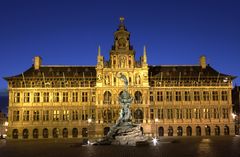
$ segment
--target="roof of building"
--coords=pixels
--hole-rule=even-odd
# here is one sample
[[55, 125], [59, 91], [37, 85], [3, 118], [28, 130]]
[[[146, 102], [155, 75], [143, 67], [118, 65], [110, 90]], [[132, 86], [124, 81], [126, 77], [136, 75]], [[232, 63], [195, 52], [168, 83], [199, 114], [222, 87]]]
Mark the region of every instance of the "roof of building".
[[199, 65], [163, 65], [159, 66], [149, 66], [149, 75], [150, 77], [154, 77], [169, 78], [169, 77], [173, 78], [177, 78], [182, 77], [182, 78], [187, 77], [202, 77], [200, 78], [207, 77], [229, 77], [232, 79], [236, 78], [235, 77], [230, 75], [224, 74], [221, 73], [214, 69], [209, 65], [206, 66], [206, 68], [203, 68]]
[[27, 70], [21, 74], [15, 76], [9, 77], [5, 77], [6, 80], [14, 78], [25, 77], [25, 78], [32, 77], [57, 77], [61, 78], [66, 77], [83, 77], [87, 78], [92, 77], [96, 77], [96, 73], [95, 66], [76, 66], [71, 65], [67, 66], [57, 65], [43, 65], [37, 70], [35, 70], [33, 65], [32, 67], [31, 67]]
[[[233, 79], [236, 77], [234, 76], [223, 74], [219, 72], [214, 69], [209, 65], [207, 65], [205, 69], [198, 65], [161, 65], [157, 66], [151, 65], [153, 66], [149, 66], [149, 77], [160, 77], [164, 79], [169, 78], [179, 78], [190, 77], [195, 78], [200, 76], [202, 78], [207, 77], [211, 78], [212, 77], [227, 77]], [[68, 65], [70, 66], [54, 65], [42, 65], [39, 70], [35, 70], [33, 66], [21, 74], [15, 76], [9, 77], [5, 77], [6, 80], [22, 77], [28, 78], [31, 77], [52, 77], [57, 78], [57, 77], [61, 78], [66, 77], [78, 77], [92, 78], [96, 77], [96, 66], [76, 66]]]

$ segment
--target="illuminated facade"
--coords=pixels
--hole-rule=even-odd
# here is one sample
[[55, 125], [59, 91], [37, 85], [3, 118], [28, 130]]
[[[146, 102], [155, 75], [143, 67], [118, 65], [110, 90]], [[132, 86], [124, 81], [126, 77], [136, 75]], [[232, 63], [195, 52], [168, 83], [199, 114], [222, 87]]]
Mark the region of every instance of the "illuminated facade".
[[200, 59], [200, 63], [196, 65], [186, 65], [154, 66], [148, 65], [146, 48], [143, 49], [143, 55], [138, 62], [135, 59], [135, 52], [130, 43], [130, 34], [125, 27], [123, 19], [121, 17], [119, 26], [117, 30], [114, 34], [114, 43], [110, 52], [110, 58], [107, 62], [102, 55], [99, 47], [96, 66], [71, 66], [43, 65], [41, 57], [35, 56], [33, 66], [21, 74], [16, 76], [4, 78], [8, 81], [9, 95], [9, 106], [8, 110], [9, 122], [9, 129], [8, 134], [9, 138], [25, 139], [40, 138], [65, 138], [100, 137], [106, 135], [109, 129], [116, 121], [119, 115], [120, 107], [118, 103], [118, 95], [123, 89], [123, 82], [115, 76], [120, 72], [128, 77], [129, 83], [129, 91], [134, 98], [134, 102], [131, 106], [133, 121], [140, 124], [145, 135], [154, 136], [179, 136], [234, 135], [234, 123], [231, 115], [232, 111], [232, 102], [231, 97], [232, 81], [234, 77], [220, 73], [207, 64], [204, 55]]

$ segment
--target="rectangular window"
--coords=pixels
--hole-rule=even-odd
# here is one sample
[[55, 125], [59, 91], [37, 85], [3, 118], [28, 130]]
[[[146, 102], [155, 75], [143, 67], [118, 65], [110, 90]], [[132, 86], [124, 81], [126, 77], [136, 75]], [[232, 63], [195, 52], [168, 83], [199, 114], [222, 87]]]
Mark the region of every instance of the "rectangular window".
[[203, 91], [203, 101], [209, 101], [210, 99], [210, 95], [208, 91]]
[[150, 119], [153, 120], [154, 118], [154, 109], [150, 109]]
[[182, 119], [182, 109], [176, 109], [176, 118], [178, 119]]
[[203, 109], [204, 118], [206, 119], [210, 119], [210, 109]]
[[171, 91], [167, 91], [166, 94], [166, 101], [172, 101], [172, 92]]
[[59, 110], [54, 110], [53, 113], [53, 120], [56, 121], [60, 120], [60, 114]]
[[39, 118], [40, 114], [39, 116], [39, 111], [33, 111], [33, 121], [39, 121], [40, 117]]
[[213, 113], [214, 119], [218, 119], [219, 117], [219, 112], [218, 108], [214, 108]]
[[40, 93], [39, 92], [35, 92], [34, 95], [34, 101], [35, 103], [40, 102]]
[[92, 96], [91, 94], [92, 98], [92, 102], [95, 102], [96, 101], [95, 92], [92, 92]]
[[189, 91], [185, 91], [185, 101], [191, 101], [190, 92]]
[[68, 92], [63, 92], [63, 102], [68, 102]]
[[59, 92], [54, 92], [53, 95], [53, 102], [59, 102], [59, 94], [60, 96]]
[[29, 92], [25, 92], [24, 95], [24, 103], [29, 103], [30, 101], [30, 93]]
[[199, 108], [195, 108], [194, 111], [195, 115], [195, 119], [200, 119], [200, 109]]
[[78, 102], [78, 92], [73, 92], [72, 95], [72, 102]]
[[163, 92], [159, 91], [157, 93], [157, 101], [163, 101]]
[[43, 121], [49, 121], [49, 110], [44, 110], [43, 113]]
[[69, 120], [69, 111], [68, 110], [64, 110], [63, 113], [63, 119], [61, 120]]
[[223, 113], [222, 111], [223, 117], [224, 119], [228, 119], [228, 109], [226, 108], [224, 108], [222, 109]]
[[163, 119], [164, 118], [163, 113], [163, 109], [158, 109], [158, 119]]
[[153, 102], [154, 100], [153, 92], [151, 90], [150, 95], [150, 102]]
[[20, 92], [15, 92], [14, 95], [14, 103], [20, 103]]
[[181, 92], [180, 91], [176, 91], [176, 101], [181, 101]]
[[227, 91], [223, 91], [221, 92], [222, 100], [223, 101], [228, 101], [228, 92]]
[[19, 121], [20, 117], [19, 118], [20, 111], [13, 111], [13, 121]]
[[78, 111], [77, 110], [73, 110], [72, 113], [72, 120], [78, 120]]
[[43, 95], [43, 102], [49, 102], [49, 92], [44, 92]]
[[87, 102], [88, 100], [88, 92], [82, 92], [82, 102]]
[[167, 119], [172, 119], [173, 118], [173, 114], [172, 109], [167, 109]]
[[218, 101], [218, 92], [216, 91], [212, 91], [212, 100], [214, 101]]
[[192, 117], [192, 110], [190, 109], [185, 109], [186, 113], [186, 119], [191, 119]]
[[29, 121], [29, 110], [25, 110], [23, 113], [23, 121]]
[[194, 101], [200, 101], [200, 92], [198, 91], [194, 91]]

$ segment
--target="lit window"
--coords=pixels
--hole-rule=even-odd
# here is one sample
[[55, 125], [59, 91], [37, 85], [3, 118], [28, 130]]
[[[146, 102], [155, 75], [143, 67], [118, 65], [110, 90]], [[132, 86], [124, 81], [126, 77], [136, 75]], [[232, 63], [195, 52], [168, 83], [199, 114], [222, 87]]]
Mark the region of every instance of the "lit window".
[[29, 111], [27, 110], [26, 109], [23, 113], [23, 121], [29, 121]]
[[31, 93], [27, 92], [25, 93], [24, 94], [24, 103], [29, 103], [30, 101], [30, 94]]
[[20, 92], [15, 92], [14, 95], [14, 103], [19, 103], [20, 101]]
[[35, 92], [34, 95], [34, 100], [35, 104], [36, 102], [40, 102], [40, 93], [39, 92]]
[[49, 102], [49, 92], [44, 92], [43, 95], [43, 102]]

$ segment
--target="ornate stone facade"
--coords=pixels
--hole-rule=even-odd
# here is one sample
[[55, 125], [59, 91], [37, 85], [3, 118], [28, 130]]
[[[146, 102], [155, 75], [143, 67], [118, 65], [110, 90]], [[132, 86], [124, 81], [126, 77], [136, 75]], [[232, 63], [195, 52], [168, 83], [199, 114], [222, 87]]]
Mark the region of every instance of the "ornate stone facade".
[[110, 126], [114, 125], [119, 115], [120, 106], [118, 100], [118, 96], [124, 88], [124, 83], [116, 78], [119, 72], [127, 76], [129, 83], [128, 90], [134, 98], [131, 110], [133, 122], [141, 124], [143, 133], [150, 136], [179, 136], [234, 135], [234, 123], [231, 115], [232, 109], [231, 93], [233, 76], [223, 74], [213, 69], [210, 65], [206, 64], [206, 58], [202, 56], [198, 65], [184, 65], [154, 66], [148, 65], [146, 48], [143, 49], [143, 55], [139, 61], [135, 60], [135, 52], [130, 43], [130, 35], [125, 26], [122, 18], [118, 28], [114, 35], [114, 43], [110, 52], [110, 58], [107, 62], [102, 55], [99, 46], [96, 66], [69, 66], [43, 65], [41, 57], [36, 56], [34, 60], [34, 65], [20, 75], [4, 78], [8, 81], [9, 95], [9, 106], [8, 110], [9, 120], [9, 126], [8, 137], [21, 139], [44, 138], [65, 138], [100, 137], [106, 135]]

